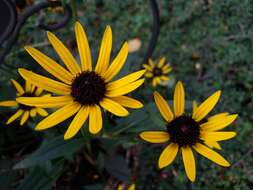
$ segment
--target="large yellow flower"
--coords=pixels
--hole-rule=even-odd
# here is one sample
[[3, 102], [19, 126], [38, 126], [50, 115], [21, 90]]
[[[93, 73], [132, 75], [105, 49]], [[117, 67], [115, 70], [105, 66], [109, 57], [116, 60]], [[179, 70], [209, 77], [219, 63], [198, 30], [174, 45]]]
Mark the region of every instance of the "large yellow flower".
[[166, 84], [167, 81], [171, 79], [168, 77], [168, 73], [172, 70], [171, 66], [167, 63], [165, 63], [166, 61], [165, 57], [163, 57], [158, 61], [160, 62], [154, 63], [152, 59], [150, 59], [148, 60], [148, 64], [143, 64], [143, 66], [146, 70], [145, 77], [151, 80], [151, 83], [153, 87], [156, 87], [158, 85], [162, 85]]
[[[6, 124], [9, 124], [21, 117], [20, 121], [20, 125], [24, 125], [25, 123], [29, 118], [29, 116], [34, 117], [38, 114], [37, 113], [42, 116], [46, 116], [48, 115], [47, 111], [42, 108], [34, 106], [28, 106], [21, 103], [19, 103], [15, 100], [9, 100], [5, 101], [1, 101], [0, 103], [0, 106], [9, 107], [16, 107], [19, 109], [7, 120]], [[16, 94], [17, 97], [39, 97], [41, 96], [43, 91], [41, 88], [37, 88], [33, 85], [32, 85], [28, 82], [25, 83], [25, 88], [22, 87], [16, 80], [12, 79], [12, 83], [16, 89], [17, 93]]]
[[36, 130], [43, 130], [54, 126], [74, 115], [75, 115], [63, 138], [68, 139], [74, 136], [84, 124], [89, 116], [89, 129], [90, 133], [95, 134], [99, 132], [102, 128], [102, 116], [101, 107], [110, 112], [118, 116], [127, 116], [128, 112], [124, 107], [133, 108], [141, 108], [143, 103], [124, 95], [134, 90], [144, 83], [144, 79], [140, 79], [145, 71], [141, 70], [128, 75], [115, 81], [110, 82], [120, 71], [124, 64], [128, 54], [128, 46], [125, 41], [121, 49], [110, 65], [109, 65], [112, 46], [112, 32], [110, 26], [106, 27], [103, 37], [97, 62], [95, 69], [92, 69], [92, 61], [91, 54], [87, 38], [85, 32], [80, 23], [75, 23], [75, 32], [80, 59], [81, 68], [70, 52], [56, 36], [48, 31], [47, 35], [50, 42], [67, 68], [63, 67], [52, 59], [34, 48], [30, 47], [25, 48], [32, 57], [47, 71], [60, 81], [58, 81], [45, 77], [24, 69], [19, 69], [19, 72], [24, 79], [35, 85], [60, 96], [36, 98], [18, 98], [17, 101], [27, 105], [45, 108], [51, 108], [60, 107], [59, 109], [40, 122], [36, 127]]
[[179, 151], [181, 151], [186, 174], [191, 181], [195, 181], [196, 174], [195, 161], [192, 149], [205, 157], [222, 166], [226, 167], [230, 166], [229, 162], [222, 157], [221, 155], [204, 145], [202, 144], [205, 143], [209, 146], [215, 145], [219, 141], [227, 140], [235, 136], [235, 132], [221, 131], [223, 132], [217, 131], [226, 127], [230, 124], [237, 118], [237, 114], [230, 115], [227, 113], [220, 113], [206, 119], [207, 114], [212, 110], [218, 101], [222, 91], [217, 91], [198, 106], [195, 104], [192, 115], [187, 115], [185, 112], [185, 91], [182, 83], [178, 82], [175, 89], [173, 102], [174, 114], [168, 104], [158, 92], [154, 93], [155, 102], [161, 114], [166, 122], [166, 131], [147, 131], [140, 134], [141, 138], [148, 142], [155, 143], [166, 143], [168, 144], [161, 154], [158, 163], [159, 168], [163, 168], [172, 163]]

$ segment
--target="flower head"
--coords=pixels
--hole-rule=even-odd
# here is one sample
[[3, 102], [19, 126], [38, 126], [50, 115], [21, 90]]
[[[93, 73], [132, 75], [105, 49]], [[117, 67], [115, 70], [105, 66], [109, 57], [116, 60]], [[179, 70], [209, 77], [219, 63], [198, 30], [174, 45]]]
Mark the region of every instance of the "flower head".
[[111, 81], [119, 72], [125, 63], [128, 53], [128, 44], [125, 42], [118, 54], [109, 65], [112, 46], [112, 33], [111, 29], [108, 25], [105, 31], [103, 37], [97, 62], [96, 67], [92, 69], [92, 59], [89, 44], [84, 29], [78, 21], [75, 25], [75, 32], [77, 41], [77, 45], [80, 57], [81, 68], [70, 52], [56, 36], [48, 31], [48, 38], [53, 47], [61, 59], [65, 66], [65, 68], [53, 60], [33, 47], [25, 47], [28, 52], [43, 68], [58, 80], [51, 79], [47, 77], [34, 73], [25, 69], [19, 69], [19, 72], [24, 79], [35, 85], [60, 96], [36, 98], [18, 98], [17, 101], [26, 105], [43, 107], [44, 108], [51, 108], [60, 107], [59, 109], [40, 122], [36, 127], [37, 130], [43, 130], [54, 126], [74, 115], [75, 116], [64, 136], [65, 140], [75, 136], [89, 117], [89, 129], [90, 133], [95, 134], [99, 132], [102, 128], [102, 115], [101, 108], [102, 108], [118, 116], [127, 116], [128, 112], [126, 108], [142, 108], [142, 103], [125, 95], [134, 90], [143, 84], [144, 79], [140, 79], [146, 70], [140, 70], [115, 81]]
[[217, 91], [198, 106], [194, 101], [193, 106], [193, 113], [189, 115], [185, 113], [185, 91], [182, 83], [178, 82], [175, 89], [173, 101], [173, 106], [174, 114], [169, 105], [158, 92], [154, 93], [155, 102], [161, 114], [166, 121], [165, 130], [163, 131], [145, 131], [140, 134], [141, 138], [148, 142], [155, 143], [166, 143], [168, 144], [161, 154], [158, 163], [159, 168], [164, 168], [173, 162], [180, 149], [182, 153], [182, 157], [186, 173], [188, 177], [191, 181], [195, 181], [196, 173], [194, 154], [192, 150], [194, 150], [203, 156], [222, 166], [227, 167], [231, 164], [219, 154], [206, 146], [219, 148], [218, 142], [232, 138], [237, 134], [235, 132], [227, 131], [217, 131], [226, 127], [230, 124], [237, 118], [237, 114], [230, 115], [227, 113], [222, 113], [206, 118], [208, 114], [214, 107], [217, 103], [221, 95], [221, 91]]
[[[20, 125], [24, 125], [27, 120], [28, 120], [29, 116], [34, 117], [38, 114], [42, 116], [47, 116], [48, 114], [46, 110], [42, 108], [34, 106], [28, 106], [21, 103], [19, 103], [15, 100], [8, 100], [6, 101], [2, 101], [0, 102], [0, 106], [9, 107], [16, 107], [18, 108], [15, 114], [14, 114], [7, 120], [7, 124], [9, 124], [21, 117], [20, 124]], [[37, 88], [33, 85], [28, 82], [25, 83], [25, 88], [22, 87], [17, 81], [12, 79], [11, 81], [14, 86], [15, 87], [17, 92], [16, 95], [18, 97], [41, 97], [42, 95], [43, 90], [41, 88]]]
[[151, 81], [152, 86], [155, 87], [158, 85], [163, 85], [167, 81], [171, 79], [168, 77], [168, 73], [172, 70], [171, 66], [167, 63], [165, 63], [166, 61], [165, 57], [162, 58], [158, 61], [160, 62], [154, 63], [151, 58], [148, 60], [148, 64], [144, 64], [143, 66], [146, 70], [145, 77], [150, 79]]

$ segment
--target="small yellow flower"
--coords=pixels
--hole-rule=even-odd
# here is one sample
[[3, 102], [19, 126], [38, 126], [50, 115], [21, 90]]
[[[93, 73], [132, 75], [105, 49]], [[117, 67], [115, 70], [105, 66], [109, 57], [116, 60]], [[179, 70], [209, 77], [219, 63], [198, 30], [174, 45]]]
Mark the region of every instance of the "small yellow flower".
[[171, 79], [168, 77], [168, 73], [172, 70], [171, 66], [167, 63], [165, 63], [166, 61], [165, 57], [162, 57], [159, 61], [158, 63], [154, 63], [150, 58], [148, 61], [149, 62], [148, 64], [144, 64], [143, 66], [146, 70], [145, 77], [150, 79], [151, 81], [152, 86], [155, 87], [158, 85], [162, 85], [167, 84], [166, 82]]
[[154, 93], [155, 102], [161, 114], [166, 122], [166, 131], [147, 131], [140, 134], [141, 138], [148, 142], [155, 143], [168, 143], [168, 144], [161, 154], [158, 163], [159, 168], [164, 168], [173, 162], [179, 150], [182, 154], [182, 157], [186, 173], [188, 177], [191, 181], [195, 181], [196, 174], [195, 161], [192, 149], [203, 156], [220, 165], [226, 167], [230, 166], [229, 162], [222, 157], [221, 155], [204, 145], [202, 144], [204, 143], [212, 147], [217, 146], [217, 142], [233, 138], [237, 133], [229, 131], [217, 131], [223, 129], [232, 123], [237, 118], [237, 114], [230, 115], [227, 113], [223, 113], [217, 114], [206, 119], [207, 114], [212, 110], [217, 103], [221, 95], [221, 91], [217, 91], [198, 106], [193, 102], [193, 111], [192, 115], [185, 114], [185, 91], [182, 83], [178, 82], [175, 89], [173, 102], [174, 114], [169, 105], [158, 92]]
[[[42, 116], [46, 116], [48, 115], [47, 111], [42, 108], [35, 106], [28, 106], [21, 103], [19, 103], [15, 100], [9, 100], [5, 101], [1, 101], [0, 103], [0, 106], [9, 107], [16, 107], [18, 108], [17, 112], [10, 117], [7, 122], [7, 124], [10, 124], [11, 123], [20, 117], [21, 117], [20, 124], [20, 125], [24, 125], [24, 123], [28, 120], [29, 116], [34, 117], [35, 117], [37, 113]], [[41, 96], [43, 91], [41, 88], [37, 88], [33, 85], [32, 85], [28, 82], [25, 83], [25, 89], [15, 80], [11, 79], [12, 83], [16, 89], [17, 93], [16, 96], [19, 97], [39, 97]]]
[[[129, 190], [135, 190], [135, 184], [131, 184], [128, 189]], [[118, 190], [124, 190], [123, 185], [121, 183], [118, 187]]]
[[52, 79], [32, 72], [25, 69], [19, 69], [19, 72], [24, 79], [35, 85], [60, 96], [35, 98], [18, 98], [17, 101], [26, 105], [35, 106], [39, 106], [45, 108], [54, 108], [58, 107], [59, 109], [40, 122], [35, 129], [42, 130], [50, 128], [60, 123], [74, 115], [75, 116], [65, 134], [63, 139], [69, 139], [75, 136], [89, 117], [89, 132], [96, 135], [102, 128], [102, 115], [101, 108], [102, 108], [118, 116], [127, 116], [129, 113], [126, 108], [142, 108], [142, 103], [125, 95], [131, 92], [143, 84], [144, 79], [140, 79], [146, 70], [140, 70], [115, 81], [110, 82], [119, 72], [125, 63], [128, 53], [128, 45], [126, 41], [110, 65], [110, 58], [112, 47], [112, 31], [109, 25], [106, 28], [103, 37], [97, 62], [95, 69], [92, 69], [92, 60], [91, 53], [87, 37], [83, 28], [78, 21], [75, 25], [75, 32], [77, 41], [77, 45], [80, 57], [81, 68], [70, 52], [56, 36], [48, 31], [48, 38], [53, 47], [61, 59], [65, 67], [62, 66], [44, 54], [32, 47], [25, 47], [28, 52], [43, 68], [58, 80]]

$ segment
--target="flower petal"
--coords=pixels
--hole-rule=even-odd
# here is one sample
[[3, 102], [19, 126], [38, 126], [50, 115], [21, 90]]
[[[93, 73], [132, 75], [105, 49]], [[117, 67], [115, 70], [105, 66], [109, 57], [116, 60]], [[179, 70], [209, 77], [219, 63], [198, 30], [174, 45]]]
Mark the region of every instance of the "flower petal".
[[18, 103], [16, 101], [12, 100], [7, 100], [9, 101], [0, 101], [0, 106], [7, 107], [13, 107], [18, 106]]
[[133, 91], [143, 84], [144, 83], [144, 79], [140, 79], [136, 81], [127, 85], [123, 86], [120, 88], [113, 90], [107, 91], [106, 96], [110, 97], [114, 97], [124, 95], [129, 93]]
[[35, 117], [37, 113], [36, 108], [32, 108], [29, 113], [31, 117]]
[[7, 125], [11, 123], [21, 116], [24, 112], [25, 111], [20, 109], [10, 117], [6, 123]]
[[192, 151], [190, 147], [183, 147], [181, 148], [182, 152], [182, 157], [184, 165], [185, 171], [187, 175], [187, 176], [190, 180], [190, 181], [194, 182], [196, 177], [196, 169], [194, 156]]
[[108, 98], [104, 98], [100, 103], [100, 104], [102, 107], [115, 115], [123, 117], [121, 116], [127, 116], [129, 114], [127, 110], [118, 103]]
[[100, 107], [98, 105], [94, 105], [89, 108], [90, 109], [89, 114], [89, 132], [93, 134], [97, 134], [102, 128], [102, 124], [103, 120], [102, 119], [102, 115]]
[[154, 97], [156, 105], [164, 119], [168, 122], [170, 122], [174, 117], [173, 113], [172, 112], [168, 103], [164, 99], [158, 92], [154, 92]]
[[67, 119], [76, 113], [80, 109], [81, 105], [75, 102], [73, 102], [59, 109], [47, 117], [37, 124], [35, 130], [42, 130], [53, 127], [54, 126], [58, 124]]
[[195, 112], [192, 117], [194, 119], [197, 121], [199, 121], [205, 117], [214, 107], [217, 103], [220, 97], [221, 93], [221, 91], [217, 91], [208, 98], [201, 104], [200, 104]]
[[67, 95], [70, 94], [71, 91], [70, 86], [67, 85], [62, 83], [37, 74], [32, 72], [25, 69], [18, 69], [19, 72], [24, 79], [27, 80], [33, 84], [50, 92], [63, 95]]
[[227, 112], [222, 112], [224, 113], [219, 113], [212, 116], [208, 117], [208, 121], [220, 119], [223, 119], [224, 117], [229, 115], [229, 113]]
[[102, 75], [106, 82], [110, 81], [112, 79], [117, 75], [123, 66], [127, 58], [128, 54], [128, 46], [127, 42], [125, 42], [122, 47], [120, 51], [113, 61], [111, 65], [109, 67], [107, 71]]
[[175, 117], [179, 117], [180, 116], [184, 113], [185, 101], [185, 93], [183, 85], [181, 81], [177, 82], [174, 93], [174, 101], [173, 99], [174, 111]]
[[22, 116], [20, 122], [21, 127], [23, 124], [24, 126], [24, 123], [28, 120], [29, 116], [29, 111], [25, 111]]
[[230, 165], [230, 163], [226, 160], [219, 154], [211, 149], [210, 149], [204, 145], [203, 145], [199, 143], [195, 143], [197, 144], [192, 147], [198, 152], [198, 153], [212, 161], [219, 165], [226, 167], [229, 167]]
[[11, 80], [12, 84], [13, 84], [17, 91], [19, 95], [21, 95], [25, 93], [24, 89], [23, 88], [16, 80], [12, 79]]
[[48, 115], [48, 113], [45, 109], [41, 108], [38, 108], [37, 106], [36, 110], [38, 114], [44, 117]]
[[207, 146], [211, 148], [215, 148], [219, 150], [221, 150], [222, 149], [219, 143], [215, 141], [204, 141], [204, 142]]
[[159, 160], [158, 164], [159, 168], [163, 168], [167, 166], [173, 162], [178, 152], [179, 147], [178, 146], [177, 144], [173, 143], [172, 143], [168, 145], [162, 152], [159, 158]]
[[61, 96], [53, 97], [44, 96], [40, 97], [20, 97], [16, 99], [17, 101], [18, 102], [25, 105], [39, 107], [45, 108], [49, 108], [60, 107], [70, 103], [73, 102], [73, 98], [70, 96]]
[[236, 132], [229, 132], [225, 131], [227, 132], [203, 132], [202, 131], [201, 136], [200, 138], [205, 141], [221, 141], [230, 139], [236, 136]]
[[95, 70], [98, 73], [102, 75], [107, 69], [109, 64], [111, 51], [112, 47], [112, 31], [110, 26], [107, 26], [105, 31], [103, 37], [100, 48], [99, 55], [97, 63]]
[[121, 105], [125, 107], [136, 109], [144, 107], [143, 106], [143, 104], [139, 101], [135, 99], [125, 96], [118, 96], [116, 97], [110, 98]]
[[81, 70], [79, 66], [71, 53], [61, 41], [52, 33], [48, 31], [47, 33], [48, 39], [59, 56], [63, 62], [72, 74], [75, 75], [81, 72]]
[[194, 99], [194, 101], [192, 101], [192, 113], [194, 114], [197, 109], [197, 103]]
[[140, 135], [141, 138], [146, 141], [152, 143], [163, 143], [167, 142], [170, 138], [168, 133], [164, 131], [144, 131], [146, 132], [142, 132]]
[[165, 57], [162, 57], [159, 61], [157, 65], [158, 68], [161, 68], [164, 64], [166, 60]]
[[231, 124], [238, 116], [237, 114], [232, 114], [234, 115], [225, 115], [218, 117], [217, 115], [215, 120], [213, 117], [210, 121], [209, 118], [207, 122], [200, 125], [201, 129], [203, 129], [205, 131], [216, 131], [224, 128]]
[[76, 22], [75, 25], [75, 32], [79, 54], [81, 62], [82, 70], [85, 71], [91, 71], [92, 69], [92, 60], [91, 53], [88, 40], [85, 32], [82, 26], [79, 22]]
[[130, 185], [130, 186], [128, 190], [135, 190], [135, 184], [134, 184]]
[[145, 70], [141, 70], [136, 72], [135, 72], [124, 77], [120, 79], [109, 83], [106, 87], [108, 91], [114, 90], [120, 88], [129, 84], [139, 79], [145, 72]]
[[43, 68], [55, 77], [67, 84], [71, 84], [72, 78], [73, 80], [73, 75], [66, 70], [66, 69], [61, 66], [56, 62], [52, 59], [38, 50], [32, 47], [25, 47], [26, 51], [40, 64]]
[[65, 134], [64, 135], [64, 140], [65, 140], [69, 139], [75, 136], [81, 128], [87, 119], [89, 114], [89, 107], [87, 106], [82, 106], [72, 121]]

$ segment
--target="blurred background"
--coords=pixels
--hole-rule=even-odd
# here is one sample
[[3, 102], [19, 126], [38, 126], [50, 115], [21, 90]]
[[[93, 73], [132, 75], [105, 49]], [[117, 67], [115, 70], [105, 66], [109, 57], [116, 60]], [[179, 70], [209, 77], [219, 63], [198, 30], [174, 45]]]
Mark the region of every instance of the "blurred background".
[[[8, 126], [4, 123], [14, 113], [15, 109], [0, 108], [0, 184], [1, 190], [17, 189], [22, 190], [64, 190], [70, 189], [77, 190], [116, 189], [117, 184], [122, 182], [126, 184], [136, 183], [137, 189], [154, 190], [168, 190], [172, 189], [185, 190], [193, 189], [200, 190], [212, 190], [216, 189], [243, 190], [253, 189], [253, 109], [253, 6], [253, 2], [248, 0], [231, 0], [227, 1], [209, 0], [157, 0], [160, 17], [158, 42], [153, 44], [154, 52], [148, 55], [154, 60], [158, 60], [164, 55], [173, 69], [168, 76], [172, 78], [167, 85], [154, 88], [147, 82], [132, 95], [143, 101], [145, 105], [143, 109], [132, 111], [129, 117], [120, 119], [110, 116], [104, 121], [105, 131], [100, 137], [90, 137], [85, 129], [75, 138], [69, 141], [63, 141], [63, 134], [68, 125], [68, 121], [59, 126], [44, 132], [37, 132], [32, 129], [41, 118], [29, 121], [25, 126], [21, 127], [18, 122]], [[129, 0], [125, 1], [115, 0], [62, 0], [63, 7], [46, 8], [30, 16], [22, 26], [16, 40], [12, 43], [12, 47], [0, 64], [0, 101], [15, 98], [15, 90], [9, 80], [13, 78], [24, 84], [23, 79], [17, 74], [17, 69], [21, 67], [28, 68], [43, 74], [42, 68], [24, 51], [24, 45], [32, 45], [48, 55], [59, 60], [46, 38], [46, 29], [39, 27], [41, 23], [54, 24], [62, 20], [66, 15], [66, 6], [70, 7], [71, 17], [58, 29], [53, 31], [71, 50], [78, 57], [73, 27], [74, 23], [78, 19], [86, 29], [94, 60], [97, 56], [105, 25], [111, 25], [113, 32], [113, 58], [125, 40], [131, 42], [134, 50], [129, 55], [121, 75], [135, 71], [143, 67], [144, 61], [154, 28], [150, 0]], [[174, 164], [163, 170], [158, 170], [157, 161], [163, 146], [146, 144], [139, 139], [137, 134], [142, 130], [162, 128], [161, 119], [153, 103], [152, 92], [156, 90], [169, 100], [173, 98], [174, 85], [177, 80], [183, 81], [190, 110], [190, 102], [194, 99], [201, 102], [216, 90], [222, 89], [222, 96], [213, 113], [220, 112], [239, 113], [239, 118], [228, 128], [235, 131], [239, 134], [234, 139], [222, 143], [222, 149], [220, 153], [232, 163], [230, 168], [222, 168], [199, 156], [197, 158], [197, 178], [195, 183], [189, 183], [185, 175], [181, 160], [179, 157]], [[11, 21], [11, 15], [2, 11], [0, 20], [2, 28], [11, 27], [16, 28], [26, 10], [41, 2], [40, 0], [23, 0], [22, 5], [15, 4], [15, 13]], [[5, 49], [7, 43], [13, 38], [12, 34], [15, 29], [10, 29], [1, 44], [1, 54]]]

